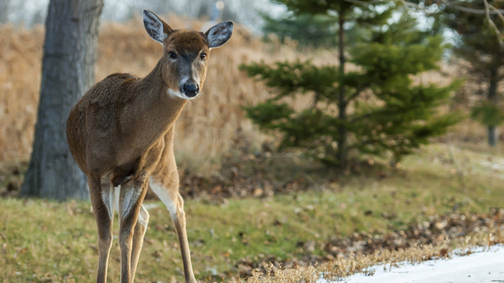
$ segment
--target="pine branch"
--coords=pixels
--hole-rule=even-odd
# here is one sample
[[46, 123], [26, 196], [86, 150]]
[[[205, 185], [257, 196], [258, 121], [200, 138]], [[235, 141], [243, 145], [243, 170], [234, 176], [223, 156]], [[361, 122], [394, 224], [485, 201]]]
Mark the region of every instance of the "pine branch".
[[[459, 3], [455, 4], [447, 0], [440, 0], [440, 2], [455, 9], [468, 13], [483, 15], [487, 14], [487, 9], [477, 9], [465, 7], [460, 5]], [[489, 14], [495, 15], [493, 14], [501, 15], [504, 13], [504, 9], [498, 9], [492, 6], [494, 11], [490, 11]], [[488, 4], [489, 3], [485, 0], [486, 4]]]
[[367, 5], [380, 3], [385, 1], [382, 0], [377, 0], [367, 1], [351, 0], [344, 0], [347, 2], [359, 5]]
[[363, 86], [359, 86], [355, 92], [344, 102], [347, 103], [356, 98], [364, 89], [368, 87], [367, 85], [361, 85]]
[[[454, 9], [468, 13], [474, 14], [485, 15], [487, 20], [496, 33], [500, 46], [504, 46], [504, 37], [502, 33], [498, 28], [493, 20], [492, 20], [490, 15], [496, 15], [504, 22], [504, 9], [499, 9], [494, 6], [489, 4], [487, 0], [483, 0], [485, 7], [484, 9], [478, 9], [470, 8], [462, 6], [460, 2], [451, 1], [447, 0], [438, 0], [438, 6], [440, 2], [441, 3]], [[407, 8], [405, 9], [411, 10], [412, 7], [418, 10], [426, 11], [425, 7], [421, 7], [420, 5], [410, 2], [407, 0], [394, 0], [400, 2]]]
[[368, 112], [368, 113], [358, 116], [355, 117], [348, 122], [350, 123], [354, 123], [359, 121], [363, 119], [369, 118], [381, 112], [381, 113], [385, 112], [382, 110], [380, 111]]
[[[469, 8], [461, 5], [461, 3], [447, 0], [438, 0], [438, 5], [441, 3], [454, 9], [468, 13], [474, 14], [485, 15], [487, 20], [496, 33], [500, 45], [504, 47], [504, 37], [502, 33], [498, 28], [495, 23], [491, 18], [490, 15], [496, 15], [504, 22], [504, 9], [499, 9], [494, 6], [489, 4], [487, 0], [483, 0], [485, 7], [484, 9]], [[415, 3], [413, 3], [407, 0], [393, 0], [401, 3], [406, 9], [411, 10], [413, 8], [427, 13], [428, 14], [425, 8]], [[356, 0], [345, 0], [349, 2], [362, 5], [367, 5], [378, 2], [378, 1], [365, 2]]]
[[[488, 0], [483, 0], [485, 7], [486, 16], [487, 20], [489, 23], [493, 28], [497, 35], [499, 42], [499, 43], [502, 47], [504, 45], [503, 36], [490, 16], [490, 7], [498, 11], [494, 6], [489, 5]], [[499, 15], [500, 19], [504, 21], [504, 17], [501, 12], [496, 14]]]
[[411, 10], [411, 7], [418, 9], [421, 9], [421, 7], [417, 4], [409, 2], [405, 0], [398, 0], [407, 8], [405, 9]]

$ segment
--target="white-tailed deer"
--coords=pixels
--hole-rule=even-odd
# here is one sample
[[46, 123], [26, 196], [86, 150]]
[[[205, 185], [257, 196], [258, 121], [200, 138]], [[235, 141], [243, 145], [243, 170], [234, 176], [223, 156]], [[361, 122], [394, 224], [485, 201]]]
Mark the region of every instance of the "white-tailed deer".
[[121, 254], [121, 282], [129, 282], [133, 281], [149, 218], [149, 214], [142, 204], [149, 185], [166, 206], [170, 213], [179, 240], [186, 282], [196, 282], [192, 268], [186, 230], [186, 223], [184, 211], [184, 202], [179, 192], [179, 179], [173, 151], [174, 124], [187, 101], [197, 96], [203, 85], [206, 75], [210, 49], [222, 46], [232, 36], [233, 22], [223, 22], [212, 27], [205, 33], [188, 30], [174, 30], [151, 11], [143, 11], [144, 26], [151, 38], [163, 44], [163, 55], [153, 70], [144, 78], [138, 78], [129, 74], [113, 74], [93, 86], [71, 110], [67, 124], [67, 137], [70, 150], [78, 165], [88, 178], [91, 200], [98, 227], [99, 243], [99, 258], [97, 282], [105, 282], [107, 275], [107, 264], [112, 241], [112, 226], [114, 210], [118, 210], [120, 225], [119, 239]]

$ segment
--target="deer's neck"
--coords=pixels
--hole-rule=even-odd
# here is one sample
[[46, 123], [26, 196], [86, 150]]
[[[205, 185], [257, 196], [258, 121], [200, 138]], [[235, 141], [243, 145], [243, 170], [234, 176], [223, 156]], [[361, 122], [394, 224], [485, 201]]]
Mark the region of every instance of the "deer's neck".
[[183, 108], [188, 101], [168, 94], [168, 85], [163, 81], [162, 66], [162, 58], [153, 70], [144, 78], [139, 80], [137, 86], [138, 86], [139, 94], [137, 97], [137, 104], [141, 113], [138, 117], [143, 120], [140, 122], [145, 126], [145, 130], [154, 135], [152, 138], [157, 140], [157, 133], [160, 136], [167, 132], [174, 124], [176, 120], [179, 116]]

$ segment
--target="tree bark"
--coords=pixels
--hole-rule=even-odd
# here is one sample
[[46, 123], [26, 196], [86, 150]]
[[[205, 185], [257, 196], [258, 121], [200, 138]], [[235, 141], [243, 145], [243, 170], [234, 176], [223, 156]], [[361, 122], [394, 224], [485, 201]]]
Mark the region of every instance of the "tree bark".
[[[487, 99], [492, 103], [498, 104], [497, 103], [497, 94], [498, 74], [498, 70], [494, 69], [493, 68], [490, 72], [490, 78], [488, 94]], [[490, 125], [488, 127], [488, 144], [491, 146], [496, 146], [498, 138], [497, 133], [496, 126]]]
[[497, 144], [497, 134], [496, 127], [494, 126], [488, 126], [488, 144], [491, 146], [496, 146]]
[[345, 84], [344, 80], [345, 70], [344, 42], [344, 10], [342, 9], [339, 13], [339, 30], [338, 34], [339, 40], [338, 45], [339, 59], [340, 63], [339, 68], [340, 75], [339, 90], [338, 105], [339, 117], [340, 125], [338, 125], [337, 158], [342, 168], [346, 168], [347, 157], [347, 153], [346, 142], [347, 138], [346, 111], [347, 104], [345, 90]]
[[85, 177], [74, 161], [69, 151], [65, 132], [68, 115], [71, 109], [94, 82], [95, 53], [98, 35], [99, 18], [103, 7], [103, 0], [51, 0], [49, 6], [46, 22], [46, 30], [43, 57], [42, 80], [33, 148], [29, 167], [21, 191], [21, 195], [63, 200], [68, 199], [88, 199], [89, 195], [87, 189]]
[[8, 22], [8, 15], [10, 0], [0, 0], [0, 24], [4, 24]]

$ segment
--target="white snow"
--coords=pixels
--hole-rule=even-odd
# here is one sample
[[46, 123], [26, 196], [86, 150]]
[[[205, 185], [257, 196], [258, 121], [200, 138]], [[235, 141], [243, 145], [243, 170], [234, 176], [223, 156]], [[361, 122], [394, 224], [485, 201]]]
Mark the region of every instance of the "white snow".
[[[338, 282], [353, 283], [366, 283], [391, 282], [395, 283], [410, 282], [446, 283], [453, 282], [461, 283], [494, 282], [504, 282], [504, 246], [498, 245], [484, 249], [482, 248], [474, 250], [472, 254], [465, 256], [459, 256], [455, 255], [448, 259], [442, 259], [426, 261], [415, 265], [405, 263], [399, 267], [394, 267], [389, 271], [389, 265], [385, 272], [383, 265], [379, 266], [374, 266], [369, 269], [375, 271], [374, 275], [368, 276], [362, 273], [339, 279]], [[316, 283], [325, 283], [329, 281], [321, 279]]]

